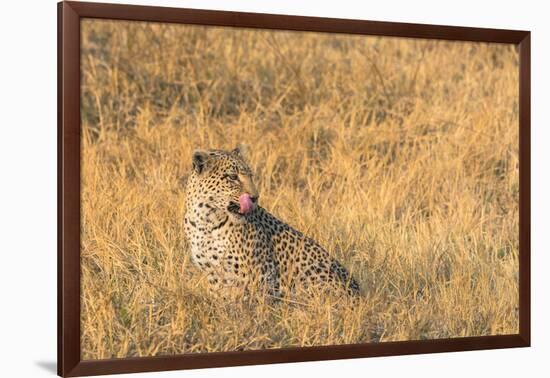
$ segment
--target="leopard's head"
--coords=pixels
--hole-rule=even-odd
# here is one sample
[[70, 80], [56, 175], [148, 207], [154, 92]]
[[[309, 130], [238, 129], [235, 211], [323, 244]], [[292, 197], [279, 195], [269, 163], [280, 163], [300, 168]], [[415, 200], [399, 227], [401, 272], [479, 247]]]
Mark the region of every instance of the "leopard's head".
[[259, 194], [253, 180], [253, 174], [246, 161], [244, 148], [240, 146], [230, 151], [218, 150], [195, 150], [192, 156], [192, 169], [187, 188], [187, 197], [197, 206], [226, 211], [237, 217], [243, 217], [252, 213], [257, 207]]

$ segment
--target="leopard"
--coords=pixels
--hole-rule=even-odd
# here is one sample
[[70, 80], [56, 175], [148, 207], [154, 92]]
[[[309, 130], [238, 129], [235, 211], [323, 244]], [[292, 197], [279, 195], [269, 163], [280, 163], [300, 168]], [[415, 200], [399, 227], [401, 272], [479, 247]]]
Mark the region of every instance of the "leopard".
[[232, 150], [210, 149], [197, 149], [192, 154], [192, 166], [185, 189], [186, 205], [183, 224], [190, 247], [191, 261], [205, 276], [209, 290], [226, 298], [237, 298], [259, 290], [270, 298], [279, 299], [297, 292], [310, 292], [317, 289], [335, 291], [356, 298], [360, 295], [360, 287], [357, 281], [344, 266], [316, 241], [281, 220], [259, 205], [259, 193], [253, 172], [248, 164], [247, 147], [238, 146]]

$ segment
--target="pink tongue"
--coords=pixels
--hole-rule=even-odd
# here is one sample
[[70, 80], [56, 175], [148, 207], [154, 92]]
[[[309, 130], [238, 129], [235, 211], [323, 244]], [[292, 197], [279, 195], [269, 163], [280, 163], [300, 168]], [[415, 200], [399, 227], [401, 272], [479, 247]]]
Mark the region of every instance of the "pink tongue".
[[253, 207], [253, 203], [249, 194], [245, 193], [246, 194], [243, 194], [239, 197], [240, 211], [241, 214], [246, 214], [251, 211]]

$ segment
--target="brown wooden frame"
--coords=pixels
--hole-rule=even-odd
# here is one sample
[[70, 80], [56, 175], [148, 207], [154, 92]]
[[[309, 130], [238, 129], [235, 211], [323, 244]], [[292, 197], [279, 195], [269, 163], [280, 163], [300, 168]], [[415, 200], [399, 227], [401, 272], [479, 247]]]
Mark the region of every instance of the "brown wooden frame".
[[[63, 376], [77, 376], [244, 365], [413, 354], [530, 346], [530, 32], [507, 30], [322, 18], [139, 6], [73, 2], [60, 2], [58, 6], [58, 375]], [[82, 361], [80, 357], [80, 85], [80, 18], [111, 19], [258, 28], [438, 39], [515, 44], [519, 49], [520, 59], [519, 144], [520, 168], [519, 217], [520, 221], [519, 270], [519, 334], [507, 335], [412, 341], [247, 351], [191, 354], [169, 356]]]

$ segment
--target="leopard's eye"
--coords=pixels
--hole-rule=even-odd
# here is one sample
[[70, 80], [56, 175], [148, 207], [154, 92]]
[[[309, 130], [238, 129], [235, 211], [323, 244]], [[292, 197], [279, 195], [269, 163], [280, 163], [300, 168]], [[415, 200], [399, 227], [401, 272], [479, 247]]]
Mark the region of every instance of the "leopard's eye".
[[238, 175], [236, 174], [228, 174], [225, 176], [229, 178], [229, 179], [233, 181], [237, 181], [238, 179]]

